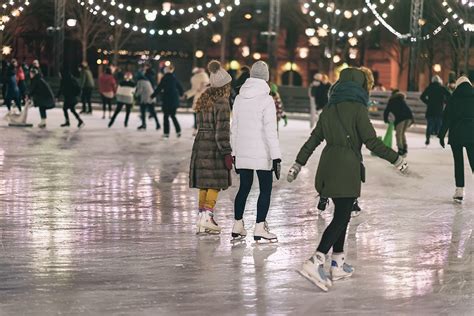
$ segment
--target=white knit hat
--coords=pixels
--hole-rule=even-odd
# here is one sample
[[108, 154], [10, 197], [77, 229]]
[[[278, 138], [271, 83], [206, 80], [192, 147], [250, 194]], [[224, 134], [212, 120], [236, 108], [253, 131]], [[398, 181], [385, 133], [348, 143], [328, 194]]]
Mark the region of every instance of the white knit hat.
[[226, 70], [222, 68], [220, 62], [215, 60], [212, 60], [208, 65], [208, 69], [210, 73], [210, 83], [211, 87], [217, 88], [222, 87], [226, 85], [232, 81], [232, 77], [230, 75]]
[[250, 77], [252, 78], [261, 79], [265, 81], [269, 81], [269, 70], [268, 66], [265, 62], [261, 61], [256, 61], [251, 68], [250, 73]]
[[456, 88], [460, 85], [467, 82], [468, 83], [472, 85], [472, 84], [469, 79], [465, 76], [462, 76], [458, 78], [455, 84]]

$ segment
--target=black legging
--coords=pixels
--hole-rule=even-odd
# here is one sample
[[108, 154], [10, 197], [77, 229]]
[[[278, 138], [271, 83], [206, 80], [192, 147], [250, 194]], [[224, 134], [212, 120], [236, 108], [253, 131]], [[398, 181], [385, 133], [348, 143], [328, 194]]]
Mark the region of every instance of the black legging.
[[112, 110], [112, 98], [105, 97], [103, 94], [102, 96], [103, 114], [105, 118], [105, 114], [107, 110], [108, 107], [109, 116], [111, 114]]
[[63, 109], [65, 120], [68, 124], [69, 122], [69, 117], [68, 110], [72, 111], [71, 112], [78, 121], [78, 122], [82, 122], [82, 121], [79, 115], [76, 111], [75, 107], [76, 103], [69, 104], [65, 103], [64, 102]]
[[170, 117], [173, 122], [176, 132], [176, 133], [180, 134], [181, 132], [181, 128], [179, 123], [176, 117], [176, 109], [172, 109], [170, 110], [164, 110], [164, 133], [165, 135], [169, 135], [170, 131], [170, 123], [169, 121]]
[[125, 127], [127, 127], [130, 114], [132, 108], [132, 104], [126, 104], [118, 102], [114, 113], [110, 121], [108, 126], [110, 127], [113, 125], [116, 118], [121, 111], [124, 105], [126, 106], [126, 114], [124, 123]]
[[474, 172], [474, 142], [473, 144], [459, 145], [451, 144], [451, 148], [453, 153], [455, 173], [455, 177], [456, 187], [462, 188], [465, 186], [464, 171], [464, 162], [463, 149], [465, 146], [467, 153], [469, 162], [472, 172]]
[[92, 88], [83, 88], [82, 91], [82, 97], [81, 97], [83, 105], [82, 110], [83, 112], [92, 113], [92, 104], [91, 100], [92, 96]]
[[344, 252], [344, 245], [346, 234], [347, 229], [351, 216], [351, 212], [356, 198], [332, 198], [335, 205], [335, 209], [333, 218], [331, 222], [324, 232], [319, 245], [317, 251], [327, 254], [332, 247], [334, 253], [340, 253]]
[[[257, 204], [257, 223], [264, 222], [267, 216], [270, 204], [272, 189], [272, 184], [273, 178], [272, 171], [267, 171], [257, 170], [257, 176], [258, 176], [260, 192]], [[247, 199], [253, 183], [254, 174], [254, 170], [244, 169], [240, 169], [238, 170], [240, 177], [240, 186], [235, 201], [234, 210], [235, 220], [242, 220]]]
[[140, 110], [141, 114], [142, 126], [145, 127], [148, 125], [146, 124], [147, 118], [146, 113], [148, 109], [149, 114], [150, 112], [150, 117], [155, 119], [156, 127], [158, 130], [160, 127], [159, 119], [158, 118], [156, 113], [154, 104], [140, 104]]

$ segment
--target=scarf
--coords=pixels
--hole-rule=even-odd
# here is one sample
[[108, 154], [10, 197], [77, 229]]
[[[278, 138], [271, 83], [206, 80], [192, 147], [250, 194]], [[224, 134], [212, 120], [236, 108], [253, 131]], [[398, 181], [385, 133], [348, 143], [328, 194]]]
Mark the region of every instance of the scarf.
[[367, 106], [369, 105], [369, 96], [368, 92], [357, 83], [352, 81], [344, 81], [342, 82], [338, 82], [330, 89], [329, 96], [328, 107], [338, 104], [342, 102], [352, 102], [361, 103]]

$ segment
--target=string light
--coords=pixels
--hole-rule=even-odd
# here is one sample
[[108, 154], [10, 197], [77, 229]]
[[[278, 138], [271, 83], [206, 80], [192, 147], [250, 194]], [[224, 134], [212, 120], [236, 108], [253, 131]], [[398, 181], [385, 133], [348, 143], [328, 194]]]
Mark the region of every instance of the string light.
[[30, 2], [27, 0], [23, 2], [22, 1], [18, 1], [18, 3], [12, 0], [11, 0], [7, 3], [5, 3], [0, 7], [6, 11], [9, 7], [13, 7], [12, 8], [8, 14], [1, 15], [0, 18], [0, 31], [2, 31], [5, 29], [5, 25], [9, 22], [10, 22], [12, 18], [16, 18], [20, 16], [24, 10], [24, 6], [29, 6]]
[[[387, 16], [380, 15], [377, 10], [377, 5], [373, 4], [370, 0], [365, 0], [367, 6], [372, 12], [379, 22], [389, 31], [400, 39], [407, 39], [412, 42], [416, 42], [419, 40], [415, 37], [413, 37], [411, 33], [402, 34], [392, 27], [385, 19]], [[449, 23], [449, 19], [447, 17], [431, 34], [427, 34], [420, 38], [420, 40], [427, 40], [436, 35], [442, 30], [447, 23]]]
[[[370, 11], [364, 7], [351, 10], [343, 9], [336, 8], [335, 3], [333, 2], [326, 3], [320, 0], [313, 0], [306, 2], [302, 5], [305, 10], [310, 10], [311, 6], [311, 4], [316, 5], [323, 11], [325, 11], [329, 13], [333, 12], [337, 15], [343, 14], [346, 19], [350, 19], [355, 16], [357, 16], [362, 13], [362, 14], [366, 14]], [[316, 14], [313, 9], [310, 14], [310, 16], [315, 16]]]
[[[346, 37], [351, 38], [356, 37], [360, 37], [366, 33], [370, 32], [381, 23], [375, 18], [373, 21], [366, 25], [354, 31], [343, 31], [339, 29], [334, 27], [330, 28], [331, 34], [335, 35], [337, 34], [340, 38]], [[318, 7], [326, 10], [332, 12], [332, 10], [336, 14], [343, 12], [345, 17], [350, 15], [350, 17], [358, 15], [361, 12], [366, 13], [370, 11], [366, 8], [356, 9], [352, 11], [348, 10], [335, 9], [334, 3], [328, 4], [321, 2], [318, 3], [318, 0], [312, 0], [311, 3], [318, 4]], [[313, 17], [317, 15], [315, 11], [311, 9], [311, 4], [307, 2], [302, 5], [307, 11], [303, 13]], [[327, 24], [322, 24], [322, 30], [318, 28], [318, 34], [321, 38], [327, 36], [327, 32], [325, 31], [329, 28]], [[395, 7], [393, 4], [396, 1], [392, 1], [388, 7], [387, 6], [388, 11], [393, 11]], [[321, 25], [322, 21], [318, 16], [314, 21], [317, 25]], [[384, 15], [389, 16], [385, 11]], [[326, 33], [322, 35], [321, 33]]]
[[[199, 28], [217, 22], [218, 18], [223, 18], [227, 12], [231, 12], [234, 8], [234, 6], [240, 6], [240, 0], [234, 0], [232, 5], [228, 5], [220, 9], [220, 10], [217, 14], [207, 13], [205, 17], [200, 17], [193, 22], [183, 27], [172, 29], [157, 29], [142, 27], [141, 28], [136, 25], [132, 25], [128, 22], [124, 23], [119, 19], [116, 20], [115, 16], [109, 13], [99, 5], [94, 3], [94, 0], [88, 0], [88, 4], [80, 0], [76, 0], [79, 4], [87, 8], [90, 13], [94, 15], [102, 14], [104, 17], [108, 16], [109, 24], [112, 26], [123, 24], [124, 28], [129, 29], [135, 32], [139, 32], [143, 34], [162, 36], [168, 35], [169, 36], [183, 34], [181, 33], [201, 29]], [[134, 9], [128, 6], [127, 6], [126, 11]]]
[[126, 5], [122, 3], [118, 3], [113, 0], [109, 1], [109, 3], [112, 6], [117, 8], [122, 11], [132, 12], [136, 14], [142, 14], [149, 18], [160, 15], [164, 16], [168, 15], [175, 16], [175, 15], [179, 16], [183, 16], [189, 14], [197, 13], [201, 12], [205, 9], [210, 9], [221, 4], [221, 0], [217, 0], [209, 1], [202, 5], [198, 5], [189, 7], [185, 9], [186, 8], [181, 8], [177, 10], [175, 9], [168, 8], [161, 10], [157, 10], [143, 9], [139, 7], [134, 7]]
[[[472, 23], [467, 22], [459, 16], [459, 14], [455, 12], [453, 8], [450, 6], [446, 0], [445, 0], [441, 3], [446, 13], [452, 20], [456, 22], [466, 31], [470, 32], [474, 32], [474, 24]], [[471, 8], [471, 1], [469, 4], [469, 8]]]

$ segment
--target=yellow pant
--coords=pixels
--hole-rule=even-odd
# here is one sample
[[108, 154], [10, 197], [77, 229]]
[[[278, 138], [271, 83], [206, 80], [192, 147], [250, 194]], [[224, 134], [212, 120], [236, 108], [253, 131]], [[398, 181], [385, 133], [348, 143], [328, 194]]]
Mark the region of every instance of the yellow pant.
[[200, 189], [199, 194], [199, 209], [210, 209], [210, 210], [214, 209], [214, 208], [216, 204], [219, 192], [218, 190], [210, 189]]

